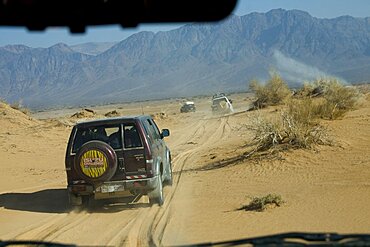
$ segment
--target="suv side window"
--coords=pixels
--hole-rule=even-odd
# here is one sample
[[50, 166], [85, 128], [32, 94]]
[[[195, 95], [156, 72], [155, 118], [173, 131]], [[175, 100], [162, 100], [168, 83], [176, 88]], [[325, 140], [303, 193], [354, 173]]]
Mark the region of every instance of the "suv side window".
[[144, 129], [145, 133], [145, 135], [148, 139], [148, 140], [152, 142], [152, 139], [153, 137], [150, 132], [149, 129], [147, 121], [142, 121], [142, 125]]
[[149, 127], [150, 131], [152, 134], [154, 139], [160, 139], [160, 135], [157, 127], [152, 121], [151, 119], [147, 119], [147, 120]]
[[158, 127], [152, 118], [151, 120], [150, 118], [150, 122], [153, 127], [158, 139], [161, 139], [160, 132]]
[[157, 135], [152, 125], [152, 123], [150, 123], [149, 119], [145, 119], [144, 121], [143, 119], [143, 123], [142, 121], [145, 131], [146, 131], [150, 141], [153, 142], [156, 138], [157, 140]]

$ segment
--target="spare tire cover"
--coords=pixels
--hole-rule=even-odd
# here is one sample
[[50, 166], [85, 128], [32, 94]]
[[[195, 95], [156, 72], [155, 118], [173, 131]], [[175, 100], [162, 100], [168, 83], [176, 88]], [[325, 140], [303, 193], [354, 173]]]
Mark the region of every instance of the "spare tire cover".
[[95, 141], [90, 141], [81, 146], [77, 153], [74, 164], [76, 172], [86, 181], [92, 183], [103, 182], [108, 180], [115, 174], [117, 167], [117, 157], [115, 152], [111, 146], [104, 142], [93, 140]]

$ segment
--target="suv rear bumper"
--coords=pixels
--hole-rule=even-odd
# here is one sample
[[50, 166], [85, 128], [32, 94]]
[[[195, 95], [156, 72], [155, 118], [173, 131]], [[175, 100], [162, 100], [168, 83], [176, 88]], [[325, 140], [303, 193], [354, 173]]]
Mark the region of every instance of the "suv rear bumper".
[[116, 181], [110, 181], [97, 185], [86, 184], [79, 183], [81, 184], [71, 184], [67, 186], [68, 192], [77, 195], [90, 195], [95, 194], [96, 198], [100, 198], [119, 197], [123, 196], [129, 192], [132, 194], [146, 194], [151, 191], [155, 189], [158, 185], [158, 175], [150, 178], [135, 179]]

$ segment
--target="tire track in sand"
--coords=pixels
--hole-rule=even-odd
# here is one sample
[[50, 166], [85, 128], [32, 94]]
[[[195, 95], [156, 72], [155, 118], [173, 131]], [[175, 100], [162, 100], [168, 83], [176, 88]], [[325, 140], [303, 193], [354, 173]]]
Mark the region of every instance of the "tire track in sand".
[[[139, 210], [138, 216], [133, 221], [129, 222], [129, 227], [123, 230], [113, 239], [108, 243], [118, 246], [149, 246], [155, 245], [151, 235], [152, 231], [153, 221], [157, 215], [161, 207], [154, 205], [151, 208]], [[199, 122], [196, 122], [187, 129], [193, 129], [195, 134], [191, 135], [187, 133], [182, 134], [180, 138], [177, 139], [172, 148], [187, 145], [188, 142], [193, 141], [193, 142], [202, 137], [204, 130], [204, 120], [200, 120]], [[166, 197], [165, 201], [165, 205], [163, 207], [167, 208], [173, 196], [172, 189], [169, 193], [165, 193]], [[177, 160], [180, 154], [173, 158], [173, 171], [175, 172], [182, 169], [182, 167], [178, 168], [176, 159]], [[174, 174], [174, 178], [173, 185], [176, 188], [179, 182], [179, 175]], [[168, 187], [165, 187], [165, 190], [168, 190]], [[185, 152], [190, 154], [190, 151]]]
[[[208, 149], [211, 145], [217, 145], [217, 140], [219, 140], [228, 134], [226, 125], [228, 125], [228, 117], [222, 117], [224, 118], [210, 119], [203, 119], [201, 125], [198, 124], [194, 133], [200, 133], [200, 135], [193, 135], [188, 141], [198, 140], [197, 145], [188, 150], [177, 155], [173, 160], [174, 166], [173, 165], [174, 171], [178, 173], [174, 175], [174, 182], [171, 189], [166, 196], [166, 202], [162, 207], [154, 206], [137, 220], [134, 225], [128, 236], [129, 241], [125, 243], [129, 246], [160, 246], [168, 223], [171, 216], [170, 211], [171, 203], [178, 188], [181, 180], [182, 172], [189, 163], [192, 158], [196, 158], [196, 155], [204, 149]], [[201, 132], [198, 131], [202, 128]]]
[[74, 225], [77, 225], [84, 221], [88, 218], [89, 214], [75, 213], [73, 212], [69, 214], [58, 215], [47, 221], [39, 225], [27, 230], [19, 234], [14, 238], [19, 239], [30, 239], [45, 240], [46, 238], [59, 231], [63, 231], [65, 229]]
[[[126, 210], [116, 213], [111, 213], [111, 217], [105, 214], [81, 212], [79, 213], [73, 212], [66, 214], [53, 215], [40, 223], [34, 225], [16, 234], [16, 239], [33, 239], [53, 241], [70, 242], [84, 242], [81, 240], [74, 240], [79, 236], [77, 229], [84, 228], [85, 242], [88, 237], [94, 238], [88, 244], [105, 244], [120, 246], [124, 245], [133, 246], [160, 245], [168, 222], [171, 217], [170, 211], [170, 205], [179, 186], [182, 174], [182, 170], [196, 158], [197, 154], [205, 148], [217, 144], [217, 140], [227, 137], [228, 133], [228, 117], [214, 119], [201, 119], [196, 121], [185, 130], [192, 130], [191, 134], [187, 131], [178, 138], [174, 143], [172, 148], [184, 147], [186, 151], [180, 153], [173, 158], [174, 180], [172, 188], [165, 187], [166, 202], [161, 208], [155, 205], [149, 208], [139, 208], [132, 211]], [[99, 224], [99, 229], [90, 230], [95, 226]], [[188, 142], [193, 142], [194, 144], [189, 147]], [[99, 230], [99, 236], [96, 236], [96, 230]], [[109, 229], [105, 228], [109, 225]]]

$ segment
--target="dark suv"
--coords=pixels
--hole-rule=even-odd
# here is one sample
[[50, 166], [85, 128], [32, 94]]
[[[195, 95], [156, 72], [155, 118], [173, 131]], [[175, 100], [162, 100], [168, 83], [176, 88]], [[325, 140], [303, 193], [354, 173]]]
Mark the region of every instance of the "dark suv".
[[168, 129], [164, 129], [160, 132], [154, 120], [149, 116], [132, 117], [113, 118], [79, 123], [72, 129], [67, 148], [65, 163], [67, 175], [69, 198], [72, 206], [80, 206], [86, 204], [89, 200], [122, 197], [143, 194], [148, 195], [150, 203], [164, 204], [163, 185], [172, 185], [172, 171], [170, 150], [162, 139], [170, 134]]
[[196, 110], [196, 108], [194, 102], [190, 101], [188, 101], [184, 103], [180, 109], [181, 114], [182, 113], [191, 112], [195, 112]]

